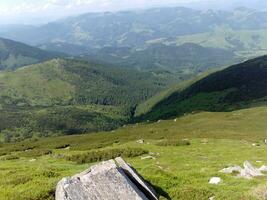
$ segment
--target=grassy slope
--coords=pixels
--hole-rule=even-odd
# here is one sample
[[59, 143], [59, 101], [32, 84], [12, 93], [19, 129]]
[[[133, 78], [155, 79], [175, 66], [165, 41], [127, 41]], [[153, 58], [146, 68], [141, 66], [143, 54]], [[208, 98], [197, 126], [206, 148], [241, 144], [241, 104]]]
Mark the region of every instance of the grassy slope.
[[266, 87], [266, 78], [267, 74], [266, 67], [266, 56], [264, 56], [227, 68], [209, 75], [194, 83], [182, 91], [178, 90], [172, 93], [171, 95], [163, 97], [149, 112], [140, 117], [140, 119], [147, 119], [151, 120], [164, 119], [182, 115], [186, 113], [195, 112], [203, 110], [208, 111], [227, 111], [249, 107], [260, 104], [264, 105], [267, 94]]
[[212, 32], [189, 35], [177, 37], [176, 44], [179, 45], [183, 44], [187, 42], [191, 42], [197, 44], [207, 47], [230, 49], [234, 50], [240, 57], [246, 57], [246, 58], [259, 56], [267, 53], [267, 39], [266, 35], [267, 29], [255, 30], [234, 30], [227, 28], [222, 27]]
[[[267, 125], [266, 121], [267, 107], [259, 107], [246, 110], [224, 113], [210, 113], [206, 112], [187, 116], [180, 118], [176, 122], [172, 120], [149, 124], [138, 124], [122, 128], [115, 132], [44, 139], [37, 141], [3, 145], [0, 149], [1, 154], [6, 153], [19, 157], [19, 159], [3, 161], [6, 156], [1, 156], [0, 169], [2, 178], [0, 182], [0, 199], [13, 200], [31, 199], [36, 200], [53, 199], [54, 188], [58, 180], [65, 176], [72, 175], [87, 168], [89, 164], [77, 164], [63, 159], [61, 155], [71, 155], [85, 153], [97, 148], [106, 149], [139, 147], [155, 154], [156, 160], [141, 160], [140, 157], [126, 158], [146, 179], [156, 186], [159, 193], [164, 196], [168, 196], [172, 199], [195, 200], [205, 200], [213, 196], [220, 200], [238, 200], [242, 199], [257, 200], [256, 190], [258, 194], [262, 194], [267, 184], [266, 177], [250, 180], [238, 179], [231, 175], [225, 175], [217, 172], [227, 166], [233, 164], [241, 165], [246, 159], [258, 166], [267, 163], [267, 146], [262, 143], [267, 135]], [[173, 140], [188, 138], [192, 145], [186, 146], [157, 146], [158, 142], [166, 139]], [[23, 150], [33, 146], [36, 151], [52, 150], [54, 154], [45, 156], [34, 156], [30, 152], [25, 154]], [[218, 186], [208, 185], [209, 177], [218, 176], [223, 179], [223, 183]], [[145, 138], [145, 144], [136, 144], [135, 140]], [[71, 145], [69, 149], [54, 149], [67, 144]], [[251, 143], [259, 143], [260, 147], [254, 147]], [[30, 160], [35, 157], [36, 161], [30, 162]]]
[[208, 70], [208, 71], [197, 76], [191, 79], [184, 81], [181, 82], [173, 86], [168, 89], [161, 92], [155, 95], [146, 101], [138, 105], [135, 112], [135, 117], [138, 117], [151, 111], [153, 108], [155, 106], [162, 101], [170, 96], [175, 92], [180, 91], [182, 91], [194, 83], [205, 77], [210, 74], [216, 72], [214, 71], [218, 71], [218, 69], [214, 69], [212, 70]]

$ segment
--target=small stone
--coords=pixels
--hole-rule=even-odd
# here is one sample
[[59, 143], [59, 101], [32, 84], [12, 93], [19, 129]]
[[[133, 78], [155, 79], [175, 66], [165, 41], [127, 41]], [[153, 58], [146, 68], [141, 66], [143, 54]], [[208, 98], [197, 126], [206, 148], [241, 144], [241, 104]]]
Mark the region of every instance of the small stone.
[[173, 120], [175, 121], [173, 122], [177, 122], [177, 118]]
[[215, 200], [215, 196], [213, 196], [208, 199], [210, 200]]
[[163, 167], [159, 165], [157, 165], [158, 168], [162, 170], [163, 170]]
[[229, 174], [231, 174], [236, 172], [237, 173], [241, 173], [242, 169], [240, 166], [234, 166], [232, 167], [225, 168], [219, 171], [222, 173]]
[[212, 177], [209, 182], [209, 184], [217, 185], [222, 182], [222, 179], [219, 177]]
[[208, 143], [208, 140], [207, 139], [203, 139], [202, 138], [201, 143], [206, 144]]
[[145, 156], [141, 157], [141, 161], [142, 160], [152, 159], [155, 160], [156, 158], [152, 156]]
[[267, 172], [267, 166], [264, 165], [262, 166], [258, 169], [260, 172]]
[[138, 140], [137, 139], [136, 143], [143, 144], [144, 142], [144, 140], [142, 139]]

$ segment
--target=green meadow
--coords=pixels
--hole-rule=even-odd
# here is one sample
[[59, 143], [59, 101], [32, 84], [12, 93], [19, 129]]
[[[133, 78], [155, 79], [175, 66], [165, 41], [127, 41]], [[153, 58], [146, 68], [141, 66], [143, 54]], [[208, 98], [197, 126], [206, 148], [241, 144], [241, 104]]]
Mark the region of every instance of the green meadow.
[[[0, 199], [7, 200], [50, 200], [54, 199], [55, 188], [58, 181], [65, 176], [71, 176], [86, 169], [94, 163], [113, 158], [120, 155], [135, 168], [149, 182], [154, 186], [163, 199], [186, 199], [206, 200], [212, 197], [223, 200], [227, 199], [231, 200], [250, 199], [248, 200], [266, 199], [267, 176], [250, 180], [243, 179], [227, 174], [223, 174], [218, 171], [230, 165], [241, 165], [244, 161], [248, 160], [256, 166], [267, 165], [267, 146], [263, 142], [267, 135], [267, 125], [266, 121], [267, 107], [259, 107], [239, 111], [220, 113], [205, 112], [186, 115], [178, 119], [159, 121], [154, 123], [136, 124], [128, 125], [114, 131], [100, 133], [27, 140], [19, 143], [1, 144], [0, 153]], [[208, 183], [210, 178], [216, 176], [221, 177], [223, 182], [218, 185], [212, 185]], [[141, 139], [145, 140], [142, 144], [135, 142]], [[149, 155], [152, 159], [140, 159]], [[253, 147], [253, 143], [258, 144]]]

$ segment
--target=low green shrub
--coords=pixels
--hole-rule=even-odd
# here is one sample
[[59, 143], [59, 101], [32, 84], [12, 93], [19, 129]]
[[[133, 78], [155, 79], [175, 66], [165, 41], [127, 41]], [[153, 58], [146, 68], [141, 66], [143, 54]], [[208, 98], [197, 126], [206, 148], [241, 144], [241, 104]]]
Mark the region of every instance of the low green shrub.
[[7, 153], [4, 149], [0, 149], [0, 156], [4, 156], [8, 154]]
[[186, 140], [182, 140], [172, 139], [174, 140], [170, 139], [166, 139], [168, 140], [163, 140], [157, 143], [158, 146], [186, 146], [190, 145], [190, 141]]
[[67, 160], [75, 162], [79, 163], [77, 164], [90, 163], [97, 162], [106, 160], [113, 159], [117, 157], [134, 157], [149, 153], [145, 150], [140, 148], [121, 148], [119, 149], [110, 149], [95, 151], [91, 151], [87, 153], [74, 155], [67, 157]]
[[31, 177], [27, 175], [22, 175], [17, 174], [13, 175], [12, 176], [11, 174], [12, 178], [6, 179], [8, 180], [4, 183], [8, 185], [13, 185], [15, 186], [24, 184], [32, 180], [32, 178]]
[[7, 155], [1, 158], [0, 159], [1, 160], [3, 161], [8, 160], [15, 160], [19, 159], [19, 157], [14, 155]]
[[60, 173], [59, 173], [52, 169], [47, 169], [42, 172], [42, 176], [49, 178], [52, 178], [60, 176]]
[[20, 152], [19, 155], [21, 157], [38, 157], [46, 155], [52, 154], [52, 151], [48, 149], [30, 149], [32, 150], [23, 151], [25, 152]]
[[60, 144], [56, 146], [55, 145], [55, 149], [63, 149], [71, 146], [69, 145], [71, 144]]

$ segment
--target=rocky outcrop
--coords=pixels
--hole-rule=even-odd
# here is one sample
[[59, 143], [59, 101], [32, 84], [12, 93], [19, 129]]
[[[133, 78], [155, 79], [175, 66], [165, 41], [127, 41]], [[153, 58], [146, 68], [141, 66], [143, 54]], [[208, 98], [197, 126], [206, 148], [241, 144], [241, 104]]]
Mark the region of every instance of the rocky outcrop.
[[250, 162], [246, 161], [245, 161], [243, 165], [245, 167], [243, 168], [239, 167], [241, 166], [235, 166], [222, 169], [220, 172], [228, 174], [231, 174], [236, 173], [238, 177], [247, 178], [245, 179], [250, 179], [256, 177], [262, 176], [265, 174], [261, 173], [267, 170], [267, 167], [263, 166], [261, 168], [257, 168], [253, 166]]
[[80, 174], [74, 176], [69, 178], [64, 178], [58, 183], [56, 191], [56, 200], [127, 200], [157, 200], [158, 196], [152, 187], [146, 183], [142, 177], [128, 164], [121, 158], [117, 158], [114, 160], [110, 160], [93, 166], [88, 169]]

